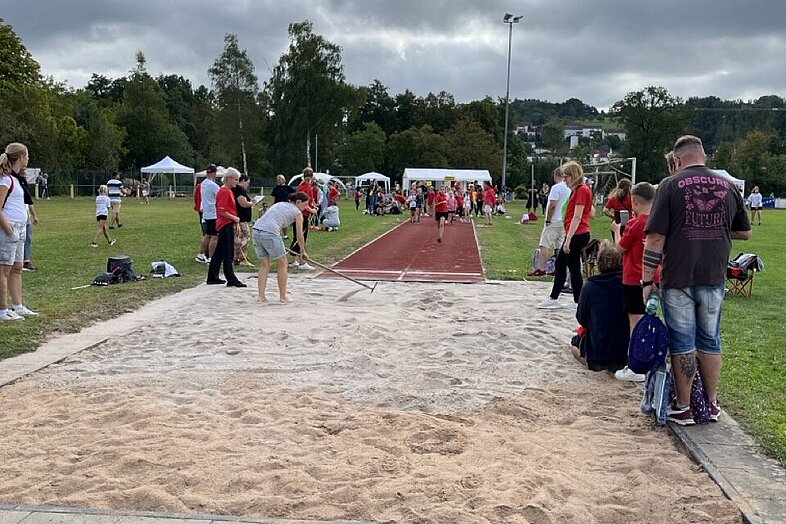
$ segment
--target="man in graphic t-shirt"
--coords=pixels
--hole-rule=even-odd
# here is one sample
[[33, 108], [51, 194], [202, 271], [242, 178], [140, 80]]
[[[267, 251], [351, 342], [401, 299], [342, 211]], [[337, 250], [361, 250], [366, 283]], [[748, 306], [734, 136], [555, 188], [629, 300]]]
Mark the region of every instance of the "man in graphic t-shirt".
[[710, 419], [716, 422], [721, 414], [716, 398], [721, 366], [720, 321], [726, 272], [732, 239], [749, 239], [751, 234], [751, 227], [740, 195], [731, 181], [717, 175], [704, 165], [706, 157], [701, 140], [695, 136], [687, 135], [678, 139], [674, 147], [675, 174], [667, 178], [659, 185], [645, 229], [647, 235], [643, 254], [642, 283], [643, 301], [647, 301], [652, 291], [656, 268], [662, 262], [661, 296], [664, 318], [668, 331], [673, 374], [677, 398], [668, 413], [668, 421], [684, 426], [694, 424], [690, 403], [691, 387], [697, 371], [697, 359], [700, 364], [702, 382], [710, 401]]
[[540, 255], [540, 266], [528, 274], [528, 276], [546, 276], [546, 261], [556, 250], [560, 249], [565, 238], [565, 229], [563, 223], [564, 208], [570, 196], [571, 192], [564, 180], [561, 167], [557, 167], [552, 174], [554, 182], [548, 194], [548, 204], [545, 214], [545, 224], [539, 241]]

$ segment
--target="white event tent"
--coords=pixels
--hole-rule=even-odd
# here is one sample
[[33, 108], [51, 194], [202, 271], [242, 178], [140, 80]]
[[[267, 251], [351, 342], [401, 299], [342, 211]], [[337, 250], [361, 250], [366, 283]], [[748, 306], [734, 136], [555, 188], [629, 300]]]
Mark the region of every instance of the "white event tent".
[[390, 178], [386, 176], [376, 172], [369, 172], [355, 178], [355, 186], [362, 185], [365, 181], [365, 183], [369, 183], [372, 181], [380, 181], [384, 184], [386, 193], [390, 191]]
[[[337, 181], [342, 189], [346, 190], [346, 185], [339, 178], [334, 176], [327, 173], [314, 173], [315, 178], [320, 182], [326, 183], [332, 180]], [[287, 185], [293, 185], [293, 182], [299, 182], [303, 177], [302, 173], [292, 177], [289, 181]]]
[[713, 171], [722, 177], [723, 177], [731, 181], [739, 190], [744, 197], [745, 194], [745, 180], [738, 179], [732, 176], [728, 171], [724, 170], [717, 169]]
[[493, 182], [488, 170], [451, 169], [437, 168], [405, 168], [402, 181], [402, 187], [408, 190], [412, 182], [417, 181], [429, 181], [441, 183], [445, 181], [458, 181], [465, 184], [475, 182]]
[[149, 175], [148, 178], [151, 184], [156, 174], [163, 173], [170, 173], [174, 175], [174, 182], [175, 192], [177, 189], [177, 174], [193, 174], [195, 169], [183, 165], [177, 162], [167, 155], [164, 158], [155, 164], [141, 168], [141, 172]]

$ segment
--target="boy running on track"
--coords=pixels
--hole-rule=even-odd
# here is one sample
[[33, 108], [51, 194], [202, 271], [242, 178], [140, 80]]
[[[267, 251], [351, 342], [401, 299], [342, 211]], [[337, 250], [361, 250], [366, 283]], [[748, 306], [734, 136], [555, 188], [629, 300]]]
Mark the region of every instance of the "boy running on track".
[[445, 223], [448, 217], [448, 200], [446, 188], [445, 186], [441, 186], [439, 191], [434, 198], [434, 205], [435, 219], [438, 224], [438, 235], [437, 239], [438, 243], [442, 243]]

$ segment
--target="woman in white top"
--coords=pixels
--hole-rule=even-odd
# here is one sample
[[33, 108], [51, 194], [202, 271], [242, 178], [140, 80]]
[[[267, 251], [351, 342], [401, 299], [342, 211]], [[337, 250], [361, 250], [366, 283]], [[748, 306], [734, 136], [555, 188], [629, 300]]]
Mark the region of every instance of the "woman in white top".
[[[29, 158], [27, 147], [19, 143], [10, 143], [0, 155], [0, 232], [0, 321], [11, 320], [20, 320], [24, 317], [34, 317], [38, 315], [22, 304], [22, 282], [23, 254], [28, 213], [24, 200], [23, 188], [19, 182], [17, 174], [27, 168]], [[9, 291], [13, 302], [13, 307], [8, 309], [7, 298]]]
[[[305, 240], [303, 234], [303, 210], [309, 207], [309, 196], [303, 192], [296, 192], [289, 195], [287, 202], [280, 202], [273, 205], [253, 225], [253, 241], [260, 264], [258, 275], [258, 290], [260, 302], [266, 302], [265, 292], [271, 261], [277, 261], [277, 278], [281, 303], [287, 303], [292, 302], [287, 293], [288, 270], [286, 252], [281, 233], [282, 229], [294, 222], [297, 242], [301, 246], [305, 246]], [[301, 254], [306, 261], [308, 256], [303, 247]]]
[[111, 206], [111, 202], [108, 196], [108, 185], [101, 185], [99, 188], [99, 194], [96, 198], [96, 218], [98, 225], [93, 241], [90, 246], [97, 249], [99, 237], [103, 234], [110, 246], [115, 244], [116, 240], [109, 237], [106, 226], [106, 221], [109, 214], [109, 210]]
[[759, 186], [754, 186], [750, 195], [749, 194], [749, 199], [751, 215], [750, 221], [753, 225], [755, 216], [758, 212], [758, 225], [761, 225], [761, 218], [763, 205], [762, 202], [762, 196], [759, 190]]

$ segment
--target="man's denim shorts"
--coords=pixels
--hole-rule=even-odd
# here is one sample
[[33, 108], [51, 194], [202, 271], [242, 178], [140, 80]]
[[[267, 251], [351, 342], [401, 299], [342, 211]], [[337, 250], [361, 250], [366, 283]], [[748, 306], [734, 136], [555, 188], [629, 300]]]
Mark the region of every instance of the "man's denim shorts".
[[253, 242], [257, 255], [259, 259], [269, 258], [272, 260], [278, 260], [286, 255], [285, 249], [281, 235], [255, 229], [253, 231]]
[[661, 292], [663, 314], [669, 337], [669, 347], [671, 355], [678, 355], [690, 353], [696, 350], [703, 353], [712, 354], [720, 354], [721, 350], [720, 337], [720, 322], [725, 290], [723, 284], [713, 286], [692, 286], [687, 288], [671, 289], [664, 288]]

